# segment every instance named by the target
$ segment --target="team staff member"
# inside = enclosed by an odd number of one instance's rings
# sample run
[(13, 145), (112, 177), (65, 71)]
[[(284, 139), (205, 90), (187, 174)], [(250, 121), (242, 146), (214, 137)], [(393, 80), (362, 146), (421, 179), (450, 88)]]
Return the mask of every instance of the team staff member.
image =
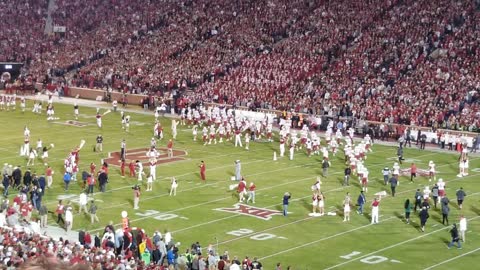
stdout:
[(139, 209), (139, 206), (138, 206), (140, 198), (141, 193), (140, 191), (140, 187), (137, 185), (136, 184), (133, 188), (134, 192), (133, 191), (134, 199), (134, 208), (135, 210)]
[(416, 178), (417, 174), (416, 176), (417, 168), (415, 163), (412, 163), (410, 168), (411, 178), (411, 182), (413, 182), (413, 178)]
[(426, 231), (425, 230), (425, 226), (427, 221), (429, 217), (428, 211), (426, 206), (424, 206), (420, 212), (419, 215), (420, 219), (420, 223), (422, 232)]
[(380, 199), (377, 198), (376, 197), (372, 203), (372, 209), (371, 224), (378, 224), (379, 214), (379, 207)]
[(94, 152), (99, 151), (97, 152), (102, 152), (103, 150), (103, 138), (101, 134), (99, 134), (96, 138), (96, 145), (94, 149)]
[(404, 206), (405, 214), (406, 223), (409, 224), (410, 222), (410, 214), (412, 209), (412, 205), (410, 201), (410, 199), (406, 199)]
[(206, 181), (206, 167), (204, 161), (202, 160), (199, 166), (200, 170), (200, 175), (202, 180), (205, 181)]
[(462, 209), (464, 198), (467, 196), (463, 189), (463, 187), (459, 187), (461, 188), (456, 192), (457, 202), (460, 209)]
[(291, 199), (291, 196), (289, 192), (286, 192), (283, 197), (283, 215), (287, 217), (288, 211), (289, 200)]
[(389, 180), (391, 187), (392, 197), (395, 197), (396, 188), (398, 184), (398, 180), (396, 175), (395, 175)]

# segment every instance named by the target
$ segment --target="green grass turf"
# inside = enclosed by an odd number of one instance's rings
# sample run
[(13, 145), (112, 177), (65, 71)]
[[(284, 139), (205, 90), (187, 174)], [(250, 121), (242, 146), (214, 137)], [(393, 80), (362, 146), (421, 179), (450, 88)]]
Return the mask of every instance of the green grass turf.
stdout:
[[(110, 179), (106, 193), (94, 195), (98, 202), (100, 223), (90, 224), (88, 216), (82, 214), (74, 216), (74, 229), (83, 229), (95, 232), (101, 230), (110, 220), (119, 225), (121, 210), (128, 211), (132, 226), (142, 227), (150, 235), (155, 229), (172, 231), (175, 242), (181, 242), (180, 250), (184, 250), (197, 240), (204, 246), (218, 243), (220, 252), (227, 250), (231, 256), (260, 258), (266, 269), (272, 269), (278, 261), (285, 267), (290, 264), (295, 269), (375, 269), (422, 269), (441, 263), (436, 269), (469, 269), (477, 263), (480, 245), (480, 217), (478, 172), (471, 171), (469, 177), (457, 178), (457, 154), (421, 151), (413, 147), (405, 150), (407, 161), (403, 166), (409, 166), (408, 159), (415, 159), (418, 167), (426, 169), (429, 159), (437, 164), (438, 176), (447, 181), (447, 194), (451, 201), (450, 223), (456, 222), (462, 213), (469, 219), (467, 240), (462, 250), (445, 248), (450, 238), (448, 228), (442, 225), (440, 211), (432, 209), (425, 233), (419, 232), (417, 216), (412, 212), (412, 224), (408, 225), (403, 221), (403, 204), (406, 198), (413, 198), (415, 190), (429, 184), (426, 178), (418, 177), (415, 183), (409, 183), (406, 177), (402, 177), (397, 196), (383, 198), (380, 208), (380, 225), (370, 225), (370, 207), (366, 206), (365, 215), (361, 216), (352, 211), (351, 221), (344, 223), (341, 215), (312, 218), (307, 215), (311, 210), (310, 187), (321, 172), (320, 156), (307, 157), (302, 151), (296, 152), (294, 162), (282, 157), (277, 161), (272, 160), (273, 151), (278, 151), (278, 143), (251, 143), (250, 151), (233, 147), (232, 143), (203, 146), (201, 142), (193, 143), (191, 132), (186, 126), (180, 126), (175, 148), (188, 151), (187, 160), (157, 165), (157, 181), (152, 192), (143, 191), (139, 210), (134, 211), (132, 186), (138, 182), (133, 178), (121, 178), (118, 167), (110, 167)], [(54, 142), (55, 148), (49, 151), (51, 164), (55, 171), (53, 189), (47, 190), (44, 201), (52, 212), (60, 195), (78, 195), (81, 191), (81, 181), (72, 185), (68, 193), (63, 191), (63, 158), (84, 138), (87, 142), (80, 154), (80, 171), (88, 171), (90, 161), (98, 165), (107, 152), (119, 151), (121, 138), (125, 138), (129, 149), (149, 146), (153, 128), (153, 115), (131, 113), (132, 122), (129, 134), (121, 130), (119, 113), (110, 113), (103, 118), (103, 129), (97, 128), (94, 117), (95, 109), (80, 107), (80, 121), (90, 125), (83, 127), (62, 125), (65, 120), (73, 120), (73, 106), (57, 104), (55, 108), (57, 121), (47, 122), (45, 115), (33, 115), (30, 111), (0, 112), (0, 124), (4, 128), (0, 140), (0, 162), (21, 165), (25, 171), (26, 160), (18, 156), (23, 140), (23, 129), (26, 124), (31, 131), (31, 143), (32, 147), (40, 137), (46, 145)], [(239, 158), (242, 162), (242, 172), (248, 182), (255, 182), (258, 188), (256, 207), (281, 210), (281, 198), (287, 190), (293, 195), (287, 218), (276, 214), (269, 221), (253, 217), (218, 211), (213, 209), (232, 207), (238, 200), (228, 188), (234, 171), (234, 162)], [(322, 178), (327, 210), (341, 209), (341, 203), (346, 192), (350, 192), (355, 203), (360, 189), (357, 181), (353, 178), (351, 187), (342, 187), (343, 173), (343, 151), (333, 158), (328, 178)], [(367, 198), (370, 202), (377, 191), (390, 190), (383, 185), (382, 168), (393, 164), (396, 152), (394, 147), (373, 145), (374, 152), (369, 154), (366, 165), (371, 174)], [(462, 211), (456, 207), (455, 192), (461, 185), (468, 195)], [(92, 151), (97, 133), (104, 136), (104, 153), (96, 153)], [(179, 184), (176, 197), (168, 197), (171, 176), (178, 176)], [(198, 166), (200, 160), (205, 160), (207, 168), (207, 182), (201, 184)], [(170, 119), (162, 119), (166, 138), (158, 144), (164, 147), (170, 135)], [(43, 172), (46, 167), (38, 160), (31, 171)], [(480, 158), (472, 157), (470, 161), (471, 170), (480, 166)], [(52, 215), (48, 222), (53, 225), (55, 220)]]

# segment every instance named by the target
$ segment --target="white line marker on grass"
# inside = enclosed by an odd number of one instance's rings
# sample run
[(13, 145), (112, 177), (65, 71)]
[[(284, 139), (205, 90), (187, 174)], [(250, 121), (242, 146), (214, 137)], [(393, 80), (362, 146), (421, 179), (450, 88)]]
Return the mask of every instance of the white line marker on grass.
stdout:
[[(336, 268), (347, 264), (373, 255), (382, 252), (405, 244), (425, 237), (430, 235), (441, 231), (445, 231), (445, 228), (441, 228), (431, 232), (423, 234), (419, 236), (400, 242), (386, 247), (378, 250), (350, 260), (344, 262), (327, 268), (324, 270), (328, 270)], [(476, 217), (468, 219), (468, 221), (471, 221), (480, 218), (480, 216), (476, 216)]]
[(478, 249), (475, 249), (466, 253), (456, 256), (447, 260), (443, 261), (439, 263), (426, 268), (423, 270), (428, 270), (432, 269), (436, 267), (444, 264), (457, 259), (468, 255), (474, 253), (478, 251), (480, 251), (480, 248), (476, 248)]
[[(302, 248), (327, 240), (340, 236), (368, 227), (373, 226), (378, 226), (378, 224), (369, 224), (361, 226), (339, 233), (326, 237), (313, 241), (294, 247), (278, 252), (265, 256), (259, 259), (259, 260), (263, 260), (283, 254), (288, 253), (294, 250)], [(384, 222), (392, 219), (396, 217), (390, 217), (386, 219), (385, 218)]]

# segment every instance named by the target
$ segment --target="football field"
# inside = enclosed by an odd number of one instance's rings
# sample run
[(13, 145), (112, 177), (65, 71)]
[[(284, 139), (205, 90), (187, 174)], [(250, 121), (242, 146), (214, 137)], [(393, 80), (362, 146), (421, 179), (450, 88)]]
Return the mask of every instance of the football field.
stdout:
[[(390, 196), (390, 187), (383, 184), (382, 168), (391, 167), (396, 160), (396, 147), (375, 144), (365, 163), (370, 173), (370, 178), (365, 215), (359, 215), (352, 210), (350, 222), (343, 222), (342, 202), (347, 191), (351, 193), (352, 201), (356, 202), (361, 188), (356, 177), (352, 177), (350, 186), (342, 186), (345, 165), (343, 150), (333, 157), (330, 153), (331, 166), (327, 177), (322, 177), (322, 191), (325, 196), (325, 209), (330, 215), (311, 217), (311, 186), (322, 173), (321, 156), (308, 157), (303, 150), (296, 151), (293, 162), (286, 157), (273, 161), (273, 152), (279, 149), (278, 135), (275, 142), (250, 142), (250, 151), (234, 147), (232, 142), (203, 146), (200, 130), (198, 142), (193, 142), (191, 128), (179, 125), (174, 148), (178, 153), (175, 159), (161, 158), (153, 191), (145, 191), (145, 180), (141, 183), (134, 176), (122, 178), (114, 157), (119, 152), (122, 139), (127, 141), (127, 159), (139, 156), (149, 147), (153, 133), (154, 115), (150, 114), (127, 112), (132, 117), (129, 133), (121, 129), (120, 112), (105, 114), (102, 129), (97, 127), (94, 108), (80, 107), (80, 118), (74, 122), (73, 105), (54, 104), (56, 120), (47, 121), (45, 113), (37, 116), (31, 112), (33, 102), (27, 102), (27, 111), (23, 114), (18, 107), (16, 111), (0, 111), (0, 123), (3, 128), (0, 140), (0, 162), (21, 166), (22, 172), (26, 169), (27, 160), (18, 155), (23, 142), (23, 128), (27, 125), (31, 132), (30, 146), (35, 147), (36, 139), (41, 139), (44, 145), (55, 144), (49, 152), (49, 163), (54, 171), (54, 188), (47, 190), (43, 200), (53, 212), (60, 197), (75, 208), (74, 229), (101, 232), (109, 221), (121, 226), (121, 211), (127, 211), (132, 226), (142, 228), (151, 236), (155, 230), (172, 232), (174, 241), (182, 243), (179, 248), (182, 253), (198, 240), (203, 248), (211, 244), (221, 253), (225, 251), (241, 260), (246, 256), (257, 257), (266, 269), (272, 269), (280, 261), (284, 270), (289, 264), (294, 269), (435, 269), (472, 269), (480, 256), (480, 188), (478, 184), (480, 173), (480, 156), (470, 156), (470, 175), (458, 178), (458, 153), (418, 150), (415, 145), (405, 148), (403, 169), (408, 169), (412, 161), (421, 169), (427, 169), (430, 159), (437, 164), (437, 177), (446, 180), (446, 193), (451, 202), (449, 220), (452, 225), (463, 213), (469, 222), (463, 249), (446, 249), (450, 240), (449, 227), (442, 225), (441, 211), (432, 207), (425, 232), (420, 231), (418, 214), (412, 212), (412, 223), (405, 224), (403, 206), (407, 197), (413, 202), (415, 191), (433, 183), (428, 181), (428, 177), (418, 176), (412, 184), (407, 176), (401, 176), (396, 197)], [(90, 224), (90, 218), (85, 214), (78, 214), (78, 196), (82, 191), (81, 171), (89, 171), (90, 163), (94, 161), (99, 169), (102, 158), (111, 161), (107, 191), (101, 194), (96, 187), (93, 198), (97, 203), (100, 223)], [(256, 203), (239, 204), (236, 192), (229, 189), (235, 169), (234, 160), (240, 160), (242, 164), (242, 175), (257, 186)], [(63, 161), (71, 150), (80, 144), (81, 139), (87, 142), (80, 152), (79, 181), (71, 184), (68, 192), (64, 191), (63, 176)], [(384, 190), (389, 194), (380, 202), (380, 224), (370, 225), (370, 206), (375, 194)], [(157, 142), (157, 148), (164, 149), (171, 136), (171, 119), (162, 117), (165, 138)], [(135, 184), (142, 184), (142, 192), (138, 211), (133, 209), (133, 189)], [(462, 186), (467, 194), (462, 211), (457, 205), (455, 193)], [(292, 194), (287, 216), (282, 216), (282, 198), (285, 191)], [(169, 196), (170, 180), (175, 175), (179, 184), (176, 196)], [(94, 152), (95, 138), (100, 134), (104, 136), (103, 152)], [(39, 158), (30, 169), (41, 175), (46, 169)], [(206, 163), (206, 183), (200, 180), (199, 165), (202, 160)], [(52, 214), (48, 221), (54, 227), (56, 219)]]

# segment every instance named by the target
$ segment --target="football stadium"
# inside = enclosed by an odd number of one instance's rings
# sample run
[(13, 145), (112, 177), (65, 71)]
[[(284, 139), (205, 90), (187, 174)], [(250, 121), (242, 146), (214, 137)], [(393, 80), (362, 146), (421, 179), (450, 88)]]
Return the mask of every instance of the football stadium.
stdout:
[(368, 269), (474, 269), (480, 252), (480, 189), (476, 182), (480, 174), (479, 135), (480, 57), (480, 1), (369, 0), (365, 1), (209, 1), (121, 0), (117, 1), (69, 0), (0, 1), (0, 16), (4, 22), (0, 36), (0, 122), (3, 130), (0, 142), (2, 177), (0, 209), (0, 264), (2, 269), (138, 269), (245, 270)]

